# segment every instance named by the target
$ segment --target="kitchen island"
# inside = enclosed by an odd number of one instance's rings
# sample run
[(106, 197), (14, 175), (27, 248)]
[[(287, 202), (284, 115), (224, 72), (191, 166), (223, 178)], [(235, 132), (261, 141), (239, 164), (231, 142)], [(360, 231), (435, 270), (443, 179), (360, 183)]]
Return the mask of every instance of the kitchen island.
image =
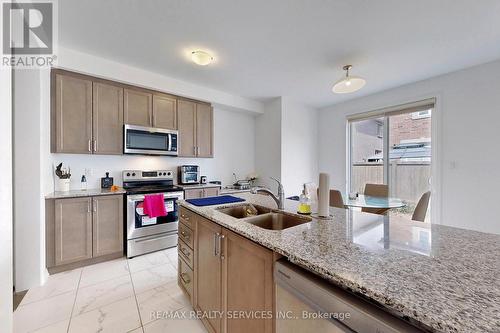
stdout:
[[(435, 332), (500, 332), (500, 255), (500, 235), (496, 235), (426, 223), (409, 221), (401, 218), (383, 216), (335, 208), (330, 209), (332, 220), (313, 219), (312, 222), (279, 231), (267, 230), (217, 211), (221, 206), (198, 207), (182, 201), (182, 206), (195, 213), (286, 258), (291, 262), (354, 294), (374, 302), (388, 312), (426, 331)], [(244, 193), (237, 195), (254, 204), (275, 208), (275, 203), (267, 196)], [(285, 211), (295, 214), (297, 202), (286, 200)]]

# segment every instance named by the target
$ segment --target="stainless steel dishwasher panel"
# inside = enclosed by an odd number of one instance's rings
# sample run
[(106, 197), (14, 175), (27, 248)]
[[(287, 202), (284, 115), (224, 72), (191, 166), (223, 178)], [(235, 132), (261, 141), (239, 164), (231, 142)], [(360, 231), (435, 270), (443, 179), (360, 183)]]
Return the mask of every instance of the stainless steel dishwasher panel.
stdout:
[(276, 308), (278, 317), (276, 321), (277, 333), (294, 332), (298, 333), (319, 332), (338, 333), (342, 332), (375, 333), (421, 333), (422, 331), (396, 317), (392, 316), (379, 308), (331, 284), (311, 273), (282, 259), (275, 264), (274, 277), (276, 285)]

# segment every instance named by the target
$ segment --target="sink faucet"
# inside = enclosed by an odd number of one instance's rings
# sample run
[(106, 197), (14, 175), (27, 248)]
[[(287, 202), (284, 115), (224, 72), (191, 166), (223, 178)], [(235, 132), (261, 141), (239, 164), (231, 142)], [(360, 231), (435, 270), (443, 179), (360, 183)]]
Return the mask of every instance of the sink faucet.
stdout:
[(284, 204), (285, 196), (284, 189), (282, 184), (278, 179), (271, 177), (270, 178), (274, 180), (278, 183), (278, 196), (276, 196), (273, 192), (266, 188), (259, 187), (255, 187), (251, 189), (251, 193), (254, 194), (263, 194), (268, 195), (272, 197), (276, 203), (278, 207), (278, 209), (283, 210), (284, 208)]

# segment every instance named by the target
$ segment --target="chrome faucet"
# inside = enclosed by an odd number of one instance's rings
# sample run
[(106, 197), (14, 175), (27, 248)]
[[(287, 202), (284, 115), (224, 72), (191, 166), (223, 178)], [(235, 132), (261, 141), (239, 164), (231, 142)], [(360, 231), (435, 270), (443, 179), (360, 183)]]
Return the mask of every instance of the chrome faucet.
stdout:
[(263, 194), (271, 196), (276, 203), (278, 207), (278, 209), (283, 210), (284, 208), (285, 195), (283, 186), (281, 182), (277, 179), (272, 177), (269, 177), (274, 180), (278, 183), (278, 196), (276, 196), (273, 192), (266, 188), (260, 187), (255, 187), (251, 189), (251, 193), (254, 194)]

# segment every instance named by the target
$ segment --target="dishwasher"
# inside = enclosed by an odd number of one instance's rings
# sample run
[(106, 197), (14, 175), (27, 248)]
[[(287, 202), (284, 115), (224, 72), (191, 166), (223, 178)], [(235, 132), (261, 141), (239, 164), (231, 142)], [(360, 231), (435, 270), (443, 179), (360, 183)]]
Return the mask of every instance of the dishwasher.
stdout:
[(276, 333), (342, 333), (346, 332), (369, 333), (394, 333), (398, 332), (411, 333), (423, 332), (398, 318), (394, 317), (377, 307), (333, 285), (311, 273), (289, 262), (284, 258), (275, 263), (274, 276), (276, 287)]

